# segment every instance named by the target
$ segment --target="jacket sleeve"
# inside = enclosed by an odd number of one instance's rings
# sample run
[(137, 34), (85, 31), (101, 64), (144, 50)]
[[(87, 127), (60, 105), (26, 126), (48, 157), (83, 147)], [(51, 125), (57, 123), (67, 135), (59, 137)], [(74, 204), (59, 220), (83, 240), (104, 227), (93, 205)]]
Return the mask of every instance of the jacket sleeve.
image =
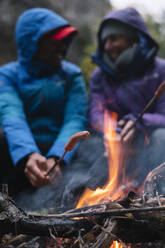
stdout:
[(162, 96), (157, 99), (155, 104), (154, 107), (154, 111), (153, 113), (149, 113), (149, 112), (144, 114), (142, 118), (142, 125), (145, 127), (150, 127), (154, 128), (161, 127), (165, 127), (165, 94), (162, 95)]
[[(68, 141), (71, 136), (77, 132), (83, 131), (85, 129), (86, 125), (86, 119), (87, 101), (84, 81), (82, 76), (81, 73), (77, 73), (73, 75), (72, 75), (69, 80), (69, 84), (71, 85), (67, 93), (66, 100), (64, 115), (63, 125), (62, 126), (59, 134), (54, 143), (48, 152), (46, 156), (48, 157), (55, 156), (59, 157), (63, 154), (65, 145)], [(64, 158), (64, 162), (68, 163), (72, 157), (76, 149), (76, 146), (72, 151), (68, 152)]]
[(35, 152), (40, 152), (36, 145), (26, 119), (22, 102), (15, 88), (11, 79), (0, 70), (0, 123), (5, 133), (7, 140), (11, 157), (14, 164), (16, 166), (17, 162), (29, 154)]
[[(146, 113), (144, 113), (140, 121), (138, 122), (137, 123), (136, 128), (139, 130), (150, 128), (152, 129), (155, 128), (164, 127), (165, 129), (165, 94), (162, 95), (162, 96), (157, 99)], [(129, 114), (123, 117), (125, 118), (122, 119), (129, 120), (135, 121), (138, 116), (136, 116), (133, 114)]]
[(88, 114), (89, 116), (89, 123), (92, 129), (98, 132), (102, 132), (103, 131), (104, 119), (104, 111), (106, 107), (105, 104), (105, 100), (103, 95), (102, 88), (100, 84), (99, 76), (96, 75), (98, 74), (93, 73), (92, 77), (91, 75), (90, 85), (89, 92), (90, 90), (89, 108)]

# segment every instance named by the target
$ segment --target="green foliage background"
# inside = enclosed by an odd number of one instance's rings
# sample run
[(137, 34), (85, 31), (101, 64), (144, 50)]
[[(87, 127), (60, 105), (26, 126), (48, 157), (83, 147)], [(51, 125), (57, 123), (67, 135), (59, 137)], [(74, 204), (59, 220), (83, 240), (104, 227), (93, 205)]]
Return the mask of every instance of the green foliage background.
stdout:
[(161, 17), (159, 22), (153, 19), (154, 18), (150, 15), (147, 15), (145, 18), (147, 25), (151, 33), (155, 39), (158, 43), (159, 45), (159, 49), (158, 56), (162, 58), (165, 58), (165, 12), (164, 12)]

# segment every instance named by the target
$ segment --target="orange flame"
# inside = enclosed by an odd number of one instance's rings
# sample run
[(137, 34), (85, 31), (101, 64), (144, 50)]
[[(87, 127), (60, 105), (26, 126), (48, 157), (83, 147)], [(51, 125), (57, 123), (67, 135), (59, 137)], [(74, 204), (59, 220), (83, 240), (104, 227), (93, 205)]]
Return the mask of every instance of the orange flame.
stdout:
[(113, 242), (110, 247), (111, 248), (122, 248), (123, 247), (122, 244), (117, 241), (113, 241)]
[(122, 171), (124, 177), (124, 175), (122, 165), (122, 151), (121, 149), (119, 135), (117, 135), (116, 131), (117, 119), (117, 115), (116, 113), (112, 113), (111, 117), (107, 111), (105, 111), (104, 120), (104, 138), (105, 142), (106, 154), (108, 155), (109, 171), (109, 180), (106, 185), (102, 188), (98, 188), (94, 191), (87, 189), (86, 189), (84, 193), (80, 199), (76, 207), (77, 208), (79, 208), (83, 206), (87, 206), (100, 203), (101, 202), (111, 200), (116, 200), (120, 198), (124, 193), (122, 187), (120, 187), (119, 183), (121, 183), (121, 173)]
[(47, 248), (51, 247), (55, 248), (59, 248), (64, 247), (62, 246), (66, 243), (69, 243), (70, 241), (70, 239), (68, 238), (57, 238), (56, 242), (58, 243), (54, 244), (54, 246), (50, 245), (51, 246), (46, 246)]

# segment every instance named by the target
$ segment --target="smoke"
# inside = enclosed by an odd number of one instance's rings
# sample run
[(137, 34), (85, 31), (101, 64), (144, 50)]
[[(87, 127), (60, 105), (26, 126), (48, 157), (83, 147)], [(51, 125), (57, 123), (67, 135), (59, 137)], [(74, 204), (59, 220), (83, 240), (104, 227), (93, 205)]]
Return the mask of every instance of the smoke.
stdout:
[[(81, 142), (73, 159), (70, 164), (66, 165), (63, 169), (63, 176), (56, 185), (52, 180), (51, 185), (45, 186), (38, 189), (29, 188), (20, 192), (14, 200), (16, 201), (17, 205), (23, 209), (30, 211), (34, 211), (52, 208), (57, 212), (62, 212), (75, 207), (83, 192), (87, 188), (94, 190), (98, 187), (103, 187), (106, 183), (108, 179), (108, 166), (107, 159), (104, 155), (104, 145), (103, 138), (98, 135), (93, 135), (89, 140), (85, 140)], [(137, 190), (143, 183), (149, 172), (165, 161), (165, 155), (164, 151), (165, 143), (165, 133), (163, 128), (151, 132), (150, 137), (150, 143), (145, 144), (144, 134), (138, 133), (134, 141), (131, 145), (131, 154), (130, 152), (130, 148), (125, 152), (129, 154), (124, 162), (123, 160), (123, 166), (120, 171), (121, 177), (120, 186), (128, 192), (132, 190), (133, 188)], [(130, 180), (123, 180), (124, 177)]]
[(54, 181), (49, 185), (36, 189), (32, 187), (29, 187), (18, 194), (14, 199), (18, 206), (23, 209), (27, 211), (39, 211), (44, 209), (53, 208), (57, 212), (62, 212), (75, 207), (79, 198), (86, 187), (88, 187), (93, 190), (104, 185), (107, 179), (108, 173), (108, 168), (107, 161), (103, 154), (104, 154), (104, 146), (102, 137), (98, 135), (94, 135), (89, 140), (85, 140), (81, 142), (71, 163), (62, 168), (62, 172), (63, 176), (60, 178), (59, 182), (54, 184)]

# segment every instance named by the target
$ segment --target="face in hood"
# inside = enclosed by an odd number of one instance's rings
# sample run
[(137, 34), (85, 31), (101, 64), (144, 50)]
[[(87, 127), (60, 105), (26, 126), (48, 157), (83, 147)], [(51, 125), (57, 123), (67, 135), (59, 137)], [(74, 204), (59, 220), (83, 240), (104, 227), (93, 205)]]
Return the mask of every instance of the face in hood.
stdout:
[[(133, 8), (127, 8), (120, 10), (112, 11), (107, 15), (106, 15), (101, 24), (99, 28), (98, 35), (98, 48), (97, 52), (93, 56), (93, 61), (103, 70), (114, 76), (115, 74), (120, 75), (120, 71), (122, 76), (131, 72), (134, 73), (138, 70), (142, 68), (155, 56), (158, 49), (158, 44), (151, 35), (148, 30), (144, 21), (138, 12)], [(120, 56), (119, 66), (120, 70), (111, 63), (111, 61), (106, 65), (104, 57), (104, 48), (103, 35), (107, 32), (106, 28), (107, 24), (111, 24), (112, 23), (118, 23), (126, 26), (132, 30), (133, 30), (137, 37), (137, 41), (129, 50), (124, 52), (123, 59)], [(122, 61), (125, 61), (123, 66)], [(130, 58), (127, 60), (128, 56)]]
[(157, 43), (152, 36), (149, 31), (143, 19), (137, 11), (136, 9), (132, 8), (127, 8), (120, 10), (112, 11), (104, 17), (104, 19), (100, 26), (98, 34), (99, 39), (100, 37), (100, 33), (102, 32), (102, 28), (107, 21), (114, 20), (119, 21), (128, 25), (131, 27), (135, 28), (134, 29), (139, 31), (146, 35), (146, 37), (152, 41), (156, 46), (157, 44)]
[(37, 47), (38, 41), (42, 35), (52, 30), (57, 30), (63, 27), (68, 26), (69, 26), (69, 23), (63, 18), (57, 14), (50, 10), (43, 8), (35, 8), (27, 10), (19, 17), (19, 18), (16, 25), (15, 36), (16, 41), (18, 48), (18, 53), (19, 61), (20, 63), (25, 65), (30, 64), (37, 50)]

